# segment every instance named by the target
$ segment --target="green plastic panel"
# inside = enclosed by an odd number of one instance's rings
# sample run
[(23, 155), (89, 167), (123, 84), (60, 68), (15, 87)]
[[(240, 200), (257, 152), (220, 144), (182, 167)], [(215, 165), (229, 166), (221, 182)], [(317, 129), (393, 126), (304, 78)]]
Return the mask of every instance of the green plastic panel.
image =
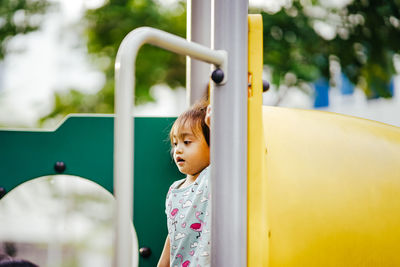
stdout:
[[(53, 131), (44, 132), (34, 131), (22, 131), (0, 130), (0, 186), (8, 191), (25, 182), (38, 177), (57, 174), (54, 169), (54, 164), (59, 161), (65, 162), (66, 168), (63, 174), (79, 176), (94, 181), (112, 193), (113, 189), (113, 126), (114, 120), (112, 116), (69, 116), (60, 127)], [(175, 180), (184, 177), (178, 171), (173, 162), (170, 155), (170, 144), (168, 138), (169, 129), (175, 118), (134, 118), (135, 135), (134, 148), (134, 224), (138, 237), (140, 247), (151, 247), (152, 255), (146, 259), (140, 257), (139, 267), (155, 266), (161, 253), (167, 233), (165, 212), (165, 197), (170, 184)]]

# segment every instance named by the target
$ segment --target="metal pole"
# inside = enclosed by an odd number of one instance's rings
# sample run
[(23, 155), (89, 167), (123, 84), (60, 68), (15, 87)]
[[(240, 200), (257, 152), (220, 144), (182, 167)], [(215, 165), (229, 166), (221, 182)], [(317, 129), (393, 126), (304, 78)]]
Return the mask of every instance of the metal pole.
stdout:
[[(135, 62), (138, 51), (142, 45), (147, 43), (184, 55), (188, 55), (194, 58), (217, 65), (227, 73), (226, 67), (227, 57), (226, 51), (216, 51), (204, 46), (194, 43), (189, 42), (182, 38), (159, 30), (147, 27), (142, 27), (132, 31), (125, 37), (120, 46), (117, 55), (115, 66), (115, 113), (114, 140), (114, 194), (116, 199), (115, 234), (115, 257), (114, 266), (123, 267), (132, 267), (132, 254), (134, 251), (132, 247), (131, 230), (131, 221), (133, 217), (133, 142), (134, 137), (132, 111), (133, 113), (133, 99), (135, 88), (135, 76), (131, 74), (135, 72)], [(134, 252), (137, 253), (137, 247)]]
[[(187, 40), (201, 44), (207, 47), (211, 47), (211, 0), (187, 0)], [(210, 74), (210, 65), (200, 61), (191, 59), (190, 57), (187, 57), (186, 64), (186, 77), (187, 103), (191, 105), (206, 95)]]
[(242, 267), (247, 265), (247, 139), (247, 41), (248, 28), (247, 24), (248, 0), (214, 0), (213, 7), (213, 28), (212, 43), (214, 49), (223, 49), (228, 52), (229, 60), (227, 67), (229, 72), (229, 79), (224, 85), (217, 85), (212, 89), (211, 142), (211, 166), (212, 188), (212, 242), (211, 261), (213, 267)]

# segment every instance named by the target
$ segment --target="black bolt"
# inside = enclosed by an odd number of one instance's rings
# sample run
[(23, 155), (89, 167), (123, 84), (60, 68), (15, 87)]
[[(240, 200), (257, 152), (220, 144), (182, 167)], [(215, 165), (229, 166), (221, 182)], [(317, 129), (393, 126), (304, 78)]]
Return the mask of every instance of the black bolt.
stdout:
[(0, 199), (4, 197), (7, 193), (6, 189), (2, 187), (0, 187)]
[(65, 171), (66, 167), (65, 163), (60, 161), (61, 162), (56, 162), (54, 166), (55, 171), (58, 173), (63, 173)]
[(212, 73), (211, 77), (214, 82), (218, 84), (221, 83), (224, 78), (224, 73), (221, 69), (217, 68), (218, 69), (215, 69)]
[(263, 80), (263, 92), (265, 92), (269, 90), (270, 86), (269, 82), (265, 80)]
[(139, 251), (140, 255), (144, 258), (146, 258), (150, 257), (150, 256), (152, 253), (151, 249), (148, 247), (143, 247), (139, 249)]

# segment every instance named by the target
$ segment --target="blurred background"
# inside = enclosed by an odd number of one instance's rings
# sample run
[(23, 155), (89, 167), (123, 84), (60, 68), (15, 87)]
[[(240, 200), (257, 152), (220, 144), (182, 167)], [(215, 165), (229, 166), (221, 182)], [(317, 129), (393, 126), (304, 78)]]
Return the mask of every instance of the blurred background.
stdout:
[(98, 184), (78, 177), (66, 175), (40, 177), (25, 183), (19, 186), (4, 196), (0, 202), (0, 254), (5, 254), (20, 259), (28, 260), (40, 266), (64, 267), (91, 266), (108, 267), (112, 265), (113, 245), (113, 211), (114, 199), (112, 195)]
[[(0, 4), (0, 127), (39, 127), (54, 128), (61, 119), (70, 113), (113, 113), (114, 83), (114, 60), (119, 44), (127, 33), (136, 27), (151, 26), (185, 37), (186, 33), (186, 1), (170, 0), (73, 0), (2, 0)], [(271, 83), (271, 90), (264, 94), (264, 104), (312, 109), (316, 108), (368, 118), (400, 126), (398, 88), (396, 76), (399, 69), (400, 24), (399, 1), (352, 0), (251, 0), (249, 13), (261, 13), (264, 21), (264, 49), (265, 79)], [(137, 115), (160, 116), (175, 116), (185, 108), (185, 58), (150, 46), (144, 46), (137, 60), (136, 111)]]
[[(186, 1), (167, 0), (0, 0), (0, 128), (40, 128), (53, 129), (69, 113), (114, 113), (114, 61), (119, 44), (127, 33), (138, 26), (152, 26), (186, 38)], [(272, 88), (264, 94), (264, 105), (280, 106), (331, 111), (365, 118), (400, 126), (400, 1), (396, 0), (250, 0), (249, 13), (261, 13), (263, 17), (264, 37), (264, 78), (270, 82)], [(0, 252), (29, 259), (44, 266), (111, 266), (112, 216), (112, 197), (84, 179), (69, 179), (72, 183), (67, 186), (62, 177), (43, 177), (14, 189), (0, 203)], [(185, 75), (186, 58), (146, 45), (139, 54), (137, 61), (135, 103), (137, 116), (176, 116), (186, 108)]]

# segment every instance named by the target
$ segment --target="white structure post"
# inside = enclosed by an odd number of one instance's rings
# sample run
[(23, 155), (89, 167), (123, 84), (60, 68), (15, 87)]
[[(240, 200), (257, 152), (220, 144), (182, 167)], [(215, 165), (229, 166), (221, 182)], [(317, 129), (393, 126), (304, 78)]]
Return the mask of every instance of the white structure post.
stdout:
[[(211, 0), (187, 0), (187, 40), (203, 45), (207, 47), (211, 47)], [(206, 95), (210, 76), (210, 65), (204, 62), (187, 57), (186, 64), (186, 79), (187, 101), (188, 105), (191, 105)]]

